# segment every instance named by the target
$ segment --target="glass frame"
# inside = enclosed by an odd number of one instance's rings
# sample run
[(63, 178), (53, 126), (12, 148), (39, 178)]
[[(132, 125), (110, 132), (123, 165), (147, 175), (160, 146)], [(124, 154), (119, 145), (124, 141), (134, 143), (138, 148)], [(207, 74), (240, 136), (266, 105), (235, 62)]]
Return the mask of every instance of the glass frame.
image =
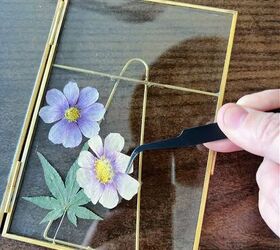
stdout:
[[(48, 229), (51, 223), (48, 224), (44, 234), (45, 241), (30, 238), (9, 233), (9, 227), (11, 223), (13, 211), (23, 172), (29, 149), (32, 142), (33, 132), (34, 132), (39, 110), (44, 94), (47, 83), (52, 67), (61, 68), (72, 71), (96, 75), (107, 76), (116, 80), (116, 82), (107, 102), (106, 107), (108, 107), (113, 96), (116, 88), (120, 80), (136, 82), (144, 85), (144, 93), (141, 126), (140, 144), (143, 144), (144, 140), (145, 116), (148, 90), (149, 86), (164, 88), (175, 89), (179, 91), (185, 91), (203, 95), (213, 96), (217, 98), (216, 111), (221, 107), (224, 97), (225, 90), (234, 36), (237, 18), (237, 11), (220, 9), (172, 1), (156, 0), (144, 0), (148, 2), (178, 6), (184, 8), (191, 8), (213, 12), (227, 13), (232, 15), (232, 20), (229, 35), (225, 59), (219, 91), (218, 93), (214, 93), (205, 91), (162, 84), (148, 81), (148, 66), (140, 58), (135, 58), (128, 61), (119, 75), (110, 75), (99, 72), (78, 68), (55, 64), (53, 64), (59, 36), (66, 13), (69, 0), (57, 0), (57, 6), (46, 45), (37, 76), (33, 93), (29, 105), (26, 117), (13, 163), (3, 201), (1, 206), (0, 221), (4, 220), (4, 225), (2, 235), (4, 237), (55, 249), (71, 249), (75, 248), (90, 249), (87, 247), (81, 246), (67, 242), (52, 239), (48, 237)], [(203, 187), (201, 200), (197, 223), (193, 249), (198, 249), (209, 184), (211, 174), (213, 174), (216, 157), (216, 152), (209, 151)], [(127, 67), (135, 61), (142, 63), (145, 67), (146, 71), (146, 76), (145, 80), (134, 79), (122, 76)], [(135, 249), (139, 249), (140, 217), (140, 202), (141, 192), (140, 189), (137, 195), (136, 234), (136, 244)], [(142, 159), (143, 155), (140, 153), (139, 162), (139, 173), (138, 180), (141, 180)]]

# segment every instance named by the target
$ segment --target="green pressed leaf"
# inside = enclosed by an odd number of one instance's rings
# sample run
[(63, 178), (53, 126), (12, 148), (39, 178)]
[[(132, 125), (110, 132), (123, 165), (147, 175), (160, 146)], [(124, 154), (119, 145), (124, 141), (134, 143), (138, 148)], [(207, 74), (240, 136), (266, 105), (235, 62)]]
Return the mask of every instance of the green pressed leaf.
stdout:
[(90, 198), (88, 198), (85, 194), (83, 190), (80, 190), (73, 198), (70, 203), (70, 205), (77, 206), (79, 206), (84, 205), (90, 202)]
[(46, 183), (50, 191), (54, 197), (43, 196), (35, 197), (24, 197), (22, 198), (44, 209), (51, 210), (41, 222), (42, 223), (55, 220), (61, 217), (65, 213), (67, 213), (67, 217), (71, 223), (77, 226), (77, 217), (85, 219), (102, 220), (102, 218), (97, 215), (93, 212), (86, 208), (80, 206), (87, 204), (90, 200), (80, 188), (76, 180), (76, 173), (79, 167), (76, 160), (72, 165), (68, 173), (65, 181), (65, 185), (58, 173), (45, 158), (43, 155), (38, 152), (38, 155), (44, 171), (44, 175)]
[(66, 193), (64, 184), (59, 174), (58, 173), (45, 158), (41, 153), (37, 152), (39, 158), (43, 168), (44, 172), (45, 180), (48, 187), (53, 196), (59, 200), (62, 204), (66, 202), (67, 196), (66, 198)]
[(57, 210), (53, 210), (49, 212), (46, 216), (40, 223), (41, 224), (46, 222), (53, 221), (59, 218), (63, 215), (64, 211), (63, 209), (55, 209)]
[(84, 219), (100, 220), (104, 220), (99, 216), (95, 214), (95, 213), (88, 209), (84, 207), (76, 206), (71, 206), (70, 209), (74, 210), (77, 217)]
[(83, 146), (81, 151), (88, 151), (89, 148), (88, 141), (86, 142), (85, 143)]
[(66, 177), (65, 185), (67, 196), (67, 201), (70, 202), (73, 197), (74, 196), (75, 196), (77, 192), (78, 192), (80, 188), (76, 180), (76, 173), (79, 167), (77, 163), (77, 161), (75, 161), (73, 165), (71, 167)]
[(22, 198), (42, 208), (49, 210), (57, 209), (61, 209), (62, 208), (60, 202), (56, 199), (52, 197), (44, 196), (41, 196), (37, 197), (24, 197)]
[(75, 211), (71, 209), (68, 209), (67, 212), (67, 216), (70, 222), (76, 226), (77, 226), (77, 218), (75, 214)]
[(102, 220), (103, 219), (91, 211), (83, 207), (79, 207), (82, 205), (83, 205), (87, 204), (90, 200), (85, 194), (83, 190), (80, 190), (75, 196), (71, 202), (71, 204), (69, 208), (68, 206), (67, 212), (67, 216), (70, 222), (76, 226), (77, 226), (77, 217), (84, 219)]

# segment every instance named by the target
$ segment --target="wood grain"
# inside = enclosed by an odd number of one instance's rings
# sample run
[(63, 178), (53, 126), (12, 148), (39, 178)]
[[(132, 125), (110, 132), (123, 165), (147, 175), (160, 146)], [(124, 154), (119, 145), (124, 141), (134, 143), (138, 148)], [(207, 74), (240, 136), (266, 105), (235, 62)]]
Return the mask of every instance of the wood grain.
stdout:
[[(212, 177), (209, 192), (206, 213), (204, 219), (201, 242), (201, 249), (280, 249), (280, 243), (279, 238), (270, 231), (260, 216), (257, 206), (258, 204), (258, 188), (255, 180), (255, 176), (258, 166), (261, 162), (260, 158), (244, 152), (228, 154), (219, 154), (214, 176)], [(195, 1), (196, 3), (205, 4), (210, 4), (220, 7), (238, 10), (239, 14), (226, 91), (226, 97), (225, 102), (233, 102), (245, 94), (260, 91), (265, 89), (280, 88), (280, 65), (279, 61), (280, 55), (280, 18), (279, 14), (280, 2), (271, 0), (267, 1), (255, 1), (247, 0), (245, 1)]]

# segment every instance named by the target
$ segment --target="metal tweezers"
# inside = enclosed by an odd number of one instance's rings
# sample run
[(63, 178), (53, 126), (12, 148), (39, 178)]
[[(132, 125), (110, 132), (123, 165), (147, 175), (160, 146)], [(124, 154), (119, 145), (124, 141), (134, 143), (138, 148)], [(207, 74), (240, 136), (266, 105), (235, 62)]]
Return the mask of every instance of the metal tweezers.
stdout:
[[(135, 148), (132, 153), (128, 166), (125, 173), (129, 173), (133, 162), (139, 153), (144, 151), (151, 150), (169, 149), (176, 148), (180, 148), (189, 147), (208, 142), (220, 140), (227, 138), (225, 134), (219, 128), (217, 123), (210, 123), (212, 124), (185, 129), (181, 133), (181, 134), (176, 137), (157, 141), (141, 145)], [(276, 109), (268, 112), (280, 113), (280, 109)]]

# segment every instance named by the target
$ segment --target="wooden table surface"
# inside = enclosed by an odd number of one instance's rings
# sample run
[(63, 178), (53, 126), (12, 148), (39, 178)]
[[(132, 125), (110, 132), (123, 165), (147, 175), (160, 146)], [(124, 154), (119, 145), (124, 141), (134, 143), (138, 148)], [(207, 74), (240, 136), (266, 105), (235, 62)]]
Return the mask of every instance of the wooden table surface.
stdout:
[[(257, 206), (258, 194), (258, 188), (255, 180), (255, 176), (258, 166), (262, 159), (245, 152), (239, 152), (228, 154), (219, 154), (218, 157), (214, 175), (211, 181), (203, 227), (201, 241), (201, 249), (280, 249), (279, 239), (272, 233), (263, 221), (259, 214)], [(280, 65), (279, 61), (280, 55), (280, 14), (279, 16), (280, 2), (276, 0), (257, 1), (251, 0), (232, 0), (222, 1), (218, 0), (192, 1), (187, 2), (223, 8), (237, 10), (239, 14), (226, 92), (226, 102), (236, 101), (240, 97), (245, 94), (272, 88), (279, 88), (280, 82)], [(0, 241), (0, 249), (41, 249), (41, 248), (1, 238)], [(5, 16), (5, 11), (0, 10), (0, 14)], [(17, 46), (17, 41), (13, 41), (14, 45)]]

